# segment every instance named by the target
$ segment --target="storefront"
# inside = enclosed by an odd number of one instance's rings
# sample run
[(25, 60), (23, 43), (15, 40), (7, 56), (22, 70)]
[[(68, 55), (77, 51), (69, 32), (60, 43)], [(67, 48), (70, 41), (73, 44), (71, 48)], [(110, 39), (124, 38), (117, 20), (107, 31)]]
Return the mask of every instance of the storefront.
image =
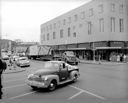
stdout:
[(57, 53), (61, 54), (65, 51), (73, 51), (76, 56), (81, 59), (89, 60), (93, 60), (94, 59), (98, 61), (99, 60), (105, 60), (110, 61), (110, 59), (114, 54), (114, 56), (119, 54), (123, 55), (124, 54), (128, 55), (128, 42), (114, 41), (101, 41), (97, 42), (83, 43), (75, 44), (59, 45), (54, 47), (54, 51)]

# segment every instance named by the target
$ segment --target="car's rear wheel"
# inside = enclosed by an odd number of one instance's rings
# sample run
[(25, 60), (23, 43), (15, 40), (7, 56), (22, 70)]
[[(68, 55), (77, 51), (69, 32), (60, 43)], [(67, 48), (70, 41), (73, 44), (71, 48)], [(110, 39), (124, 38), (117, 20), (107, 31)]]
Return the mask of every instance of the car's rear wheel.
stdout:
[(54, 79), (53, 82), (52, 80), (48, 87), (49, 92), (50, 91), (54, 91), (56, 89), (57, 83)]

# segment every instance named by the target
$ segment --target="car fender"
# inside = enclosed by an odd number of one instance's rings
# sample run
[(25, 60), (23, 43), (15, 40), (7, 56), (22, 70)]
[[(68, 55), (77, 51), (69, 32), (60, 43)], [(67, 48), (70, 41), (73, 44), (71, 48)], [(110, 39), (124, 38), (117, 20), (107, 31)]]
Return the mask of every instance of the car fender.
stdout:
[(52, 75), (45, 75), (45, 76), (47, 79), (47, 83), (50, 84), (52, 80), (56, 80), (58, 85), (59, 83), (59, 76), (58, 75), (54, 75), (50, 74)]
[(80, 75), (78, 71), (74, 70), (75, 71), (71, 71), (70, 75), (70, 79), (73, 80), (75, 75), (77, 75), (79, 78), (79, 74)]

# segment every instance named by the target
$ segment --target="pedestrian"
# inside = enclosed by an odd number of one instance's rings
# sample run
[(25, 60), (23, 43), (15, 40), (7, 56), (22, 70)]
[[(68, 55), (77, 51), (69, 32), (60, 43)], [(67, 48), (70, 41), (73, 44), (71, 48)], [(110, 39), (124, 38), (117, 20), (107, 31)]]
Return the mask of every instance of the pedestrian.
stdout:
[(3, 95), (2, 88), (2, 75), (3, 71), (5, 71), (7, 67), (7, 66), (6, 62), (2, 61), (0, 57), (0, 99), (2, 99), (2, 93)]
[(126, 55), (124, 53), (123, 57), (123, 61), (126, 62)]
[(9, 61), (9, 68), (11, 71), (13, 63), (12, 61), (12, 58), (10, 56)]
[(117, 58), (117, 62), (120, 62), (120, 55), (118, 53)]

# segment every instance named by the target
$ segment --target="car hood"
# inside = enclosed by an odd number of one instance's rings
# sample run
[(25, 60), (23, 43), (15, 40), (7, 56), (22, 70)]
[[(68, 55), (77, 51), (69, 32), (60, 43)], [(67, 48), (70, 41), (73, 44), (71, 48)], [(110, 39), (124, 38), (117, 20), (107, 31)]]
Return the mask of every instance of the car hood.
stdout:
[(19, 63), (28, 63), (30, 61), (25, 60), (23, 61), (19, 61)]
[(46, 69), (42, 69), (37, 71), (33, 74), (38, 75), (46, 75), (51, 74), (57, 72), (57, 70), (53, 69), (54, 70)]

